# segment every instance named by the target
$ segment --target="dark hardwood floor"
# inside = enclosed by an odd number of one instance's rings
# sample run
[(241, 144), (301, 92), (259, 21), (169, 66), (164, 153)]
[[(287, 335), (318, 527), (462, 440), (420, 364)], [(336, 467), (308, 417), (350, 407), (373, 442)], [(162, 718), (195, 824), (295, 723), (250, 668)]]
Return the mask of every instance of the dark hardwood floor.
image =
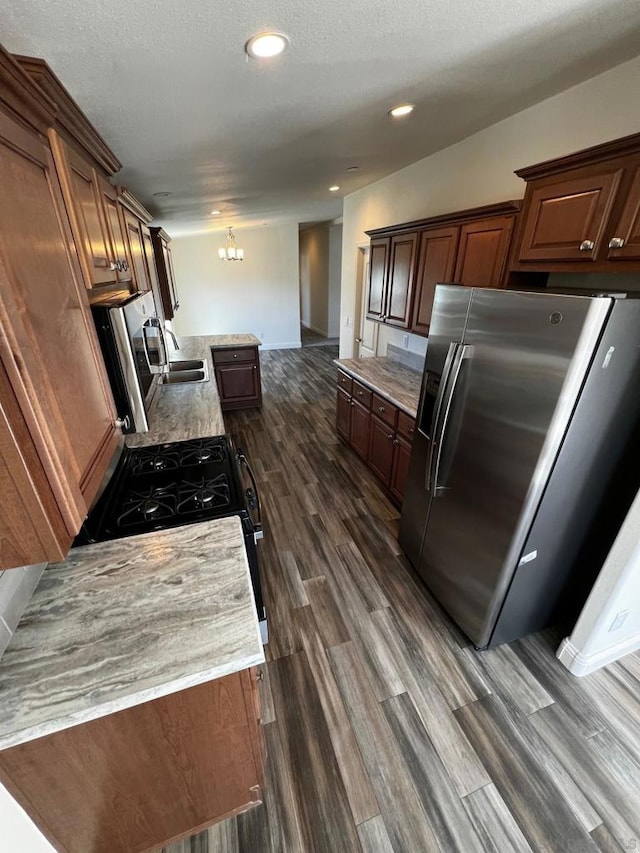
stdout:
[(265, 802), (261, 806), (166, 849), (166, 853), (301, 853), (457, 851), (568, 853), (640, 851), (640, 654), (579, 680), (569, 674), (553, 656), (560, 636), (551, 630), (482, 654), (474, 651), (414, 575), (395, 541), (398, 514), (364, 464), (335, 437), (335, 348), (316, 348), (261, 353), (264, 409), (226, 415), (227, 428), (245, 448), (257, 473), (266, 521), (260, 561), (271, 633), (261, 697), (267, 756)]

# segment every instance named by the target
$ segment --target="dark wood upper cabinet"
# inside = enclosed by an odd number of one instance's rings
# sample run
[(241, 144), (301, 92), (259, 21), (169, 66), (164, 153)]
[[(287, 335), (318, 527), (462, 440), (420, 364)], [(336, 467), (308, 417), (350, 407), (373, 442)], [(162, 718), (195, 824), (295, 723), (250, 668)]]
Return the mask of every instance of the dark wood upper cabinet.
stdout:
[(387, 281), (386, 308), (384, 314), (385, 323), (405, 328), (410, 324), (411, 301), (415, 271), (416, 250), (418, 239), (417, 232), (391, 237), (390, 248), (389, 267)]
[(428, 335), (436, 284), (443, 282), (450, 282), (454, 280), (455, 264), (460, 228), (454, 227), (434, 229), (423, 231), (420, 236), (419, 259), (416, 280), (414, 305), (411, 330), (419, 334)]
[(608, 252), (607, 257), (611, 260), (621, 259), (640, 260), (640, 165), (635, 172), (627, 197), (626, 203), (617, 224), (612, 229), (613, 233), (607, 244)]
[(387, 275), (388, 271), (388, 262), (390, 243), (390, 238), (371, 239), (369, 273), (369, 289), (367, 303), (367, 318), (372, 319), (382, 319), (385, 309)]
[(554, 272), (588, 271), (594, 273), (640, 272), (640, 134), (635, 134), (516, 171), (527, 183), (518, 239), (514, 241), (511, 269), (514, 273), (539, 271)]
[(605, 227), (622, 174), (621, 169), (580, 178), (576, 178), (543, 185), (532, 189), (519, 255), (519, 259), (524, 261), (583, 260), (593, 260), (598, 256), (605, 231)]
[(172, 320), (179, 307), (179, 302), (170, 246), (170, 236), (161, 228), (155, 227), (150, 229), (156, 267), (164, 317), (168, 320)]
[(490, 287), (504, 287), (506, 282), (506, 269), (514, 223), (521, 206), (519, 200), (506, 202), (446, 214), (366, 232), (370, 237), (370, 269), (367, 317), (423, 335), (428, 334), (436, 284), (440, 282), (457, 282), (471, 286)]
[(514, 221), (514, 217), (495, 217), (466, 224), (461, 227), (454, 280), (459, 283), (472, 287), (502, 287)]

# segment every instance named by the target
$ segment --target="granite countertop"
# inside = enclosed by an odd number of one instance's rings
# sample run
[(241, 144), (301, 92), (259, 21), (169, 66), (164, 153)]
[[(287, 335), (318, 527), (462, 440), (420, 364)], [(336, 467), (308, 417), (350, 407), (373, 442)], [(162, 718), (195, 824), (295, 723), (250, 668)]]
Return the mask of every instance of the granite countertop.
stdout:
[(65, 561), (47, 568), (0, 663), (0, 749), (7, 748), (264, 662), (241, 523), (236, 516), (73, 549)]
[(248, 346), (261, 346), (262, 342), (260, 338), (250, 333), (238, 334), (216, 335), (204, 336), (208, 347), (223, 348), (228, 348)]
[(339, 368), (370, 387), (375, 391), (389, 400), (412, 417), (416, 417), (418, 408), (422, 378), (422, 373), (413, 370), (388, 357), (373, 357), (371, 358), (345, 359), (336, 359), (335, 362)]

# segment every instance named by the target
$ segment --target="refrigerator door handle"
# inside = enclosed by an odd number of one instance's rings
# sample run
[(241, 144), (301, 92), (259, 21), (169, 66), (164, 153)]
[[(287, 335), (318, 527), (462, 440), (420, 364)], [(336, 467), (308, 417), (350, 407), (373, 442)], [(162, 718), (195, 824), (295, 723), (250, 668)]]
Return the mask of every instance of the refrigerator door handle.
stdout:
[(441, 420), (439, 432), (434, 438), (432, 449), (433, 462), (432, 469), (433, 496), (437, 497), (445, 492), (445, 487), (438, 484), (443, 449), (446, 443), (449, 418), (456, 392), (463, 363), (472, 357), (474, 348), (470, 345), (462, 345), (458, 349), (454, 363), (451, 369), (451, 380), (446, 401), (443, 407), (443, 416)]
[[(431, 437), (431, 446), (427, 461), (425, 476), (425, 490), (430, 491), (432, 482), (432, 473), (434, 457), (433, 452), (438, 432), (438, 426), (443, 403), (447, 390), (452, 369), (458, 349), (462, 346), (460, 342), (450, 342), (441, 376), (437, 395), (434, 406), (432, 421), (429, 427), (430, 436), (419, 427), (419, 431), (427, 438)], [(424, 406), (424, 397), (427, 390), (423, 390), (422, 403), (420, 415), (418, 423), (422, 426), (422, 409)]]

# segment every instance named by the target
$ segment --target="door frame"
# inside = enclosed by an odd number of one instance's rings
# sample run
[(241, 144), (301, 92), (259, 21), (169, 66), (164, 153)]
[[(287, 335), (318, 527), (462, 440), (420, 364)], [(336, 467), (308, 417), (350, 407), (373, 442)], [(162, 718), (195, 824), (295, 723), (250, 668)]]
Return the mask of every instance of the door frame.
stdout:
[[(362, 242), (357, 244), (356, 274), (355, 313), (353, 327), (353, 357), (369, 357), (378, 355), (378, 342), (379, 328), (378, 324), (367, 319), (368, 275), (370, 247), (369, 242)], [(362, 343), (365, 322), (371, 323), (373, 330), (373, 346), (368, 348), (368, 352), (364, 356)]]

